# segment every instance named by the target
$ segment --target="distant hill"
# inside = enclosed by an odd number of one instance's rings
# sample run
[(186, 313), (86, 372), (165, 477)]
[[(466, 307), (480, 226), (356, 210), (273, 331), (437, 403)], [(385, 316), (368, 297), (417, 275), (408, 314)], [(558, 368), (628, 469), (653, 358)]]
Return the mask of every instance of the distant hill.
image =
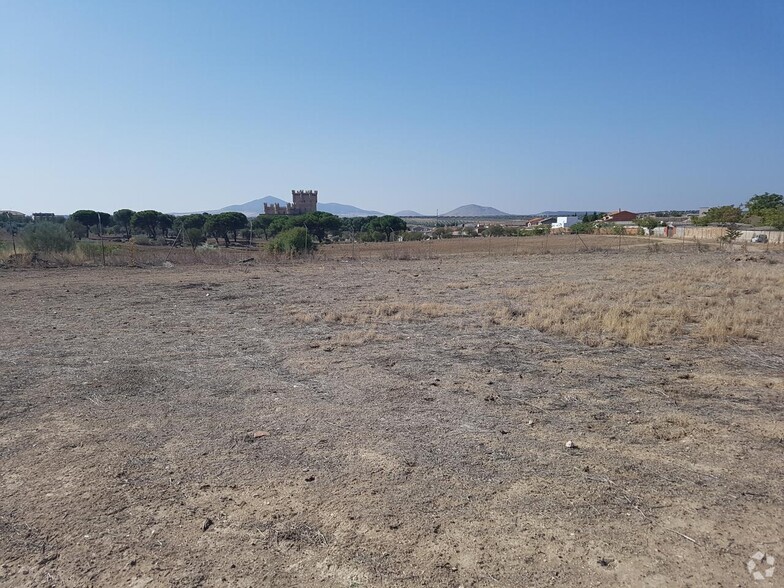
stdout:
[[(204, 211), (213, 214), (225, 212), (240, 212), (249, 216), (256, 216), (264, 213), (264, 204), (278, 204), (285, 207), (287, 201), (271, 196), (257, 199), (241, 204), (229, 205), (219, 209)], [(353, 206), (336, 203), (323, 203), (319, 202), (316, 208), (320, 211), (328, 212), (337, 216), (347, 217), (368, 216), (380, 216), (384, 214), (377, 211), (364, 210)], [(191, 213), (173, 213), (176, 215), (183, 215)]]
[[(250, 216), (255, 216), (263, 213), (265, 203), (272, 204), (277, 203), (283, 205), (287, 204), (284, 200), (271, 196), (257, 199), (241, 204), (229, 205), (219, 209), (209, 210), (201, 210), (196, 212), (207, 212), (211, 214), (215, 214), (223, 212), (240, 212)], [(175, 212), (174, 215), (177, 216), (192, 214), (192, 212)]]
[(423, 217), (426, 216), (418, 212), (411, 210), (405, 210), (394, 213), (394, 216), (401, 217)]
[(286, 201), (272, 196), (266, 196), (266, 197), (253, 200), (243, 204), (231, 205), (222, 208), (211, 212), (215, 213), (226, 212), (240, 212), (252, 215), (262, 214), (264, 210), (264, 204), (273, 204), (277, 203), (285, 206)]
[(492, 207), (482, 206), (474, 204), (470, 204), (459, 207), (451, 211), (445, 213), (440, 216), (471, 217), (486, 217), (513, 216)]
[(319, 202), (317, 205), (317, 210), (330, 213), (337, 216), (346, 217), (382, 216), (384, 213), (376, 211), (360, 209), (360, 208), (354, 206), (336, 203), (323, 203)]

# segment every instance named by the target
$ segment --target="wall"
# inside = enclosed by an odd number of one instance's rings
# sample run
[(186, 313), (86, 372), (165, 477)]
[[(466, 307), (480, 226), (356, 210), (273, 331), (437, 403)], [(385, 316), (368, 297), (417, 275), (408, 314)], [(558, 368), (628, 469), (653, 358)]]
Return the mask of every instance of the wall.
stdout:
[[(685, 226), (675, 227), (675, 233), (671, 238), (676, 239), (701, 240), (699, 241), (715, 242), (725, 235), (726, 229), (722, 227), (707, 227)], [(769, 244), (784, 244), (784, 231), (743, 229), (736, 242), (750, 242), (755, 235), (763, 234), (767, 236)], [(654, 236), (664, 237), (664, 231), (665, 227), (656, 227), (654, 230)]]

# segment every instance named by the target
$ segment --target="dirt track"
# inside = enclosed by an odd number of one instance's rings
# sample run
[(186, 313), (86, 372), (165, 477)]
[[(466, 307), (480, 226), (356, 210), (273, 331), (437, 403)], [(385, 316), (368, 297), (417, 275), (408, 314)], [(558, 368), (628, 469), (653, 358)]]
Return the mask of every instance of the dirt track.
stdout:
[[(706, 279), (721, 280), (725, 264), (739, 263), (716, 254), (684, 256), (638, 252), (610, 259), (603, 253), (490, 258), (474, 255), (421, 260), (209, 267), (0, 270), (1, 400), (0, 583), (16, 586), (591, 586), (756, 585), (745, 565), (758, 549), (783, 559), (784, 481), (783, 439), (784, 349), (750, 340), (712, 348), (677, 337), (665, 345), (596, 347), (491, 320), (485, 309), (507, 289), (549, 280), (576, 281), (628, 259), (652, 271), (699, 267)], [(619, 270), (614, 282), (634, 288), (634, 278)], [(779, 262), (768, 271), (784, 276)]]

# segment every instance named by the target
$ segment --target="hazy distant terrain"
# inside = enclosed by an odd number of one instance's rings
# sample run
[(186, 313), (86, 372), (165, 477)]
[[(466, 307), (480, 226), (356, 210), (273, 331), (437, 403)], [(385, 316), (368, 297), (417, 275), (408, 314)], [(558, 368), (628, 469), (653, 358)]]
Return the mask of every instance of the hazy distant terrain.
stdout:
[(510, 216), (510, 214), (491, 207), (474, 204), (469, 204), (457, 208), (448, 212), (442, 214), (441, 216), (470, 217), (487, 217)]

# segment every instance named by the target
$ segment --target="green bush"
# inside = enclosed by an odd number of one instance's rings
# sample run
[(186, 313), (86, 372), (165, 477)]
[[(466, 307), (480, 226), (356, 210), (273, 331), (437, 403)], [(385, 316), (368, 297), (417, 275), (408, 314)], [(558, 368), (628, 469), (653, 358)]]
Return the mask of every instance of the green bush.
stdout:
[(595, 227), (594, 223), (590, 222), (582, 222), (574, 224), (570, 228), (570, 232), (578, 234), (590, 234), (595, 231)]
[(147, 246), (152, 244), (152, 240), (148, 236), (144, 235), (135, 235), (131, 240), (134, 244), (142, 246)]
[(297, 227), (284, 230), (268, 243), (268, 249), (274, 253), (278, 253), (299, 254), (315, 250), (315, 244), (304, 227)]
[(66, 252), (72, 250), (75, 242), (63, 225), (47, 222), (37, 222), (26, 226), (22, 231), (20, 235), (23, 244), (28, 251), (34, 253)]

